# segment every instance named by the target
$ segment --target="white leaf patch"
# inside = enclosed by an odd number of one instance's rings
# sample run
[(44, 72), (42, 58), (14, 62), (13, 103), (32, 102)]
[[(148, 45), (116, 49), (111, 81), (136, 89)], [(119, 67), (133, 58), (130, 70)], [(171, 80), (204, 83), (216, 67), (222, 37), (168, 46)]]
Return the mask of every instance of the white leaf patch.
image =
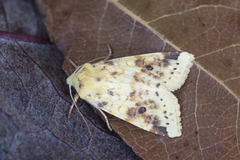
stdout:
[(180, 88), (185, 81), (191, 68), (194, 57), (192, 54), (185, 52), (160, 52), (134, 56), (124, 57), (101, 62), (93, 64), (87, 63), (82, 66), (80, 70), (73, 74), (67, 79), (67, 83), (75, 88), (80, 97), (97, 108), (105, 111), (136, 126), (159, 135), (163, 135), (163, 132), (167, 132), (170, 138), (182, 136), (182, 130), (180, 114), (180, 106), (176, 97), (170, 92)]

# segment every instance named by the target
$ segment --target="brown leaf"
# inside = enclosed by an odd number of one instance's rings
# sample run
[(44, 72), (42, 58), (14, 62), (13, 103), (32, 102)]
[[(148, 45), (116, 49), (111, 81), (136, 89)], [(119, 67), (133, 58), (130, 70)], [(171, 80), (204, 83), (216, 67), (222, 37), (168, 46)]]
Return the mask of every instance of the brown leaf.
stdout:
[[(0, 42), (1, 49), (0, 56), (0, 62), (1, 68), (0, 73), (1, 77), (0, 100), (0, 132), (1, 130), (0, 139), (4, 140), (0, 145), (2, 146), (0, 152), (1, 157), (8, 159), (61, 159), (105, 159), (108, 157), (116, 157), (120, 159), (127, 157), (131, 159), (138, 159), (124, 143), (118, 137), (101, 130), (101, 124), (95, 123), (101, 121), (92, 110), (85, 111), (85, 116), (91, 117), (91, 121), (87, 120), (94, 137), (93, 140), (89, 135), (86, 125), (82, 119), (77, 113), (73, 114), (71, 119), (68, 119), (67, 116), (71, 103), (68, 92), (68, 88), (66, 84), (66, 76), (60, 68), (63, 58), (55, 46), (47, 44), (39, 44), (1, 39)], [(82, 105), (80, 110), (83, 110), (88, 106)], [(43, 53), (52, 53), (50, 54), (41, 54)]]
[[(239, 24), (240, 18), (239, 6), (237, 2), (232, 0), (226, 1), (182, 1), (174, 0), (170, 2), (166, 1), (127, 0), (71, 1), (68, 3), (61, 3), (55, 0), (50, 0), (47, 15), (45, 22), (47, 26), (51, 39), (69, 59), (71, 59), (75, 64), (80, 65), (90, 60), (103, 56), (107, 56), (108, 52), (107, 44), (110, 44), (114, 52), (113, 57), (119, 57), (161, 51), (186, 51), (194, 54), (196, 59), (186, 82), (182, 88), (174, 93), (178, 97), (181, 107), (183, 131), (183, 136), (179, 138), (174, 138), (162, 137), (149, 133), (111, 116), (109, 118), (114, 129), (128, 145), (132, 147), (136, 154), (145, 159), (240, 159), (239, 140), (239, 111), (240, 79), (240, 52), (239, 47), (240, 36)], [(63, 67), (69, 75), (75, 70), (70, 63), (65, 61)]]
[(66, 118), (71, 105), (71, 101), (66, 83), (67, 76), (61, 68), (63, 61), (63, 56), (59, 51), (55, 45), (50, 44), (45, 31), (44, 26), (41, 22), (42, 16), (38, 14), (37, 8), (33, 5), (33, 1), (29, 0), (9, 0), (0, 2), (0, 13), (1, 17), (0, 22), (3, 31), (0, 31), (0, 129), (0, 159), (61, 159), (106, 159), (110, 157), (114, 159), (140, 159), (132, 152), (131, 148), (124, 143), (117, 134), (104, 130), (104, 123), (91, 109), (86, 111), (87, 105), (81, 105), (81, 109), (84, 113), (91, 130), (95, 138), (91, 138), (84, 122), (78, 113), (74, 112), (71, 119)]

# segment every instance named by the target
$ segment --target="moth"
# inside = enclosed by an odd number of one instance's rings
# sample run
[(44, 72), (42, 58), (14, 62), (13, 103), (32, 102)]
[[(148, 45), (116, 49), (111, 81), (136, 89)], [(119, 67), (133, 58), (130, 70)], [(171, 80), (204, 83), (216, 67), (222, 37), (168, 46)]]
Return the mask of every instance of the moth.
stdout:
[[(172, 138), (181, 136), (182, 133), (180, 105), (178, 103), (178, 99), (174, 96), (172, 92), (180, 88), (184, 83), (189, 73), (194, 57), (192, 54), (185, 52), (158, 52), (140, 55), (118, 58), (110, 60), (104, 60), (94, 64), (86, 63), (73, 73), (67, 80), (68, 85), (74, 87), (81, 99), (86, 101), (99, 110), (104, 117), (110, 130), (112, 130), (103, 111), (111, 114), (144, 130), (161, 135), (165, 132)], [(79, 97), (74, 97), (75, 101)]]

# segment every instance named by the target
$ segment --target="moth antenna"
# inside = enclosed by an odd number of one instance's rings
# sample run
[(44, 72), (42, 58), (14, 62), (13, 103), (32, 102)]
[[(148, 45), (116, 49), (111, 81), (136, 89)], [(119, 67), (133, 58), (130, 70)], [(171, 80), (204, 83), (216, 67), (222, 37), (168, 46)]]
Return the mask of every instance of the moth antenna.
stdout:
[(78, 101), (79, 95), (76, 93), (74, 97), (75, 98), (73, 98), (71, 90), (71, 86), (69, 84), (69, 87), (70, 95), (73, 101), (73, 105), (72, 103), (71, 107), (69, 111), (68, 118), (70, 118), (73, 107), (75, 106), (80, 114), (84, 121), (87, 126), (89, 132), (92, 138), (94, 138), (92, 134), (88, 124), (83, 115), (80, 111), (76, 103), (77, 99)]
[[(111, 57), (112, 55), (112, 50), (109, 44), (108, 43), (107, 47), (108, 45), (109, 53), (107, 57), (105, 56), (99, 57), (87, 62), (87, 63), (91, 63), (99, 59), (101, 59), (106, 58), (102, 61), (105, 61)], [(75, 65), (75, 64), (72, 60), (67, 57), (66, 58), (76, 69), (72, 74), (76, 73), (83, 65), (79, 66)]]
[[(74, 99), (72, 95), (71, 86), (69, 84), (69, 92), (72, 100), (74, 103)], [(69, 111), (68, 118), (70, 118), (72, 110), (74, 106), (74, 104), (73, 102)]]
[[(73, 62), (68, 58), (66, 56), (66, 58), (76, 69), (72, 74), (76, 73), (79, 69), (82, 69), (80, 68), (84, 65), (78, 66), (77, 66), (73, 63), (75, 62)], [(89, 63), (90, 63), (99, 59), (102, 59), (106, 56), (101, 56), (103, 57), (99, 57), (90, 61), (86, 62)], [(106, 58), (105, 59), (109, 58), (109, 56)]]
[(104, 58), (103, 62), (104, 61), (105, 61), (111, 57), (112, 55), (112, 50), (109, 44), (108, 43), (107, 47), (108, 45), (109, 53), (107, 57), (105, 56), (99, 57), (92, 60), (87, 63), (89, 63), (93, 62), (99, 59), (103, 59)]
[(78, 68), (78, 66), (76, 66), (74, 62), (70, 59), (68, 57), (64, 57), (76, 68)]
[(95, 107), (103, 116), (105, 120), (110, 131), (112, 131), (112, 129), (108, 121), (108, 119), (104, 112), (100, 109), (96, 107)]
[(75, 65), (75, 64), (72, 60), (67, 57), (65, 57), (76, 69), (75, 70), (72, 74), (76, 73), (83, 65), (79, 66)]

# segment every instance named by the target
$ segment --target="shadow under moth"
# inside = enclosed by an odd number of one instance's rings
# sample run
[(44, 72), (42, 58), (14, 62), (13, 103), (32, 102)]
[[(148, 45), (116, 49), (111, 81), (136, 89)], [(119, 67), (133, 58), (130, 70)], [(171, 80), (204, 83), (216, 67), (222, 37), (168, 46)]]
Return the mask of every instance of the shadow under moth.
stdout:
[[(182, 131), (180, 112), (180, 106), (176, 97), (172, 93), (183, 85), (189, 73), (194, 57), (192, 54), (185, 52), (159, 52), (155, 53), (152, 53), (134, 56), (130, 56), (126, 57), (109, 60), (104, 60), (94, 64), (86, 63), (74, 72), (67, 80), (70, 87), (73, 86), (80, 97), (82, 99), (89, 103), (102, 113), (110, 130), (112, 130), (103, 111), (111, 114), (140, 128), (156, 134), (163, 135), (162, 129), (164, 128), (170, 138), (178, 137), (182, 135)], [(76, 103), (76, 96), (74, 100)]]

